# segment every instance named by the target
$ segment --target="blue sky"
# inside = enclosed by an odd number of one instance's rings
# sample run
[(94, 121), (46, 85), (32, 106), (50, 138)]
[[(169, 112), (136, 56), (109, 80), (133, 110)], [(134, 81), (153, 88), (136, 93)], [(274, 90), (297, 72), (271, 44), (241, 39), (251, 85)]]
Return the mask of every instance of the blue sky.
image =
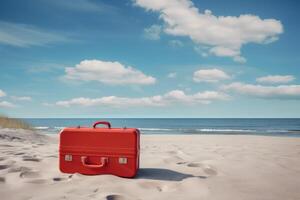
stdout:
[(243, 1), (229, 0), (223, 4), (216, 0), (198, 1), (182, 0), (152, 1), (148, 0), (106, 1), (79, 0), (73, 1), (22, 0), (0, 1), (0, 113), (15, 117), (300, 117), (300, 66), (299, 11), (300, 5), (298, 1)]

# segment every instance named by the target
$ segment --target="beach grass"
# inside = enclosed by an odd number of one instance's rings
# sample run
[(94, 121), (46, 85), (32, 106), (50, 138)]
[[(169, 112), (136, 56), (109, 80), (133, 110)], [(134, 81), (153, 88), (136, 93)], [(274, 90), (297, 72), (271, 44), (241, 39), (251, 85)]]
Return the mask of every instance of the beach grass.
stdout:
[(4, 116), (0, 116), (0, 127), (3, 128), (7, 128), (20, 129), (33, 130), (32, 126), (29, 124), (19, 119), (12, 118)]

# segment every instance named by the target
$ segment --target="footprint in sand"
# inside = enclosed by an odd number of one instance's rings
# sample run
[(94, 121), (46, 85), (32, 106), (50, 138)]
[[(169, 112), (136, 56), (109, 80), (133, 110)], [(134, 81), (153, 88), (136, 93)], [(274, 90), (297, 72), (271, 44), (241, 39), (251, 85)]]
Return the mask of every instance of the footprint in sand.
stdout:
[(12, 151), (3, 151), (3, 153), (11, 155), (15, 153)]
[(36, 171), (25, 171), (21, 172), (19, 176), (22, 178), (36, 178), (40, 177), (40, 173)]
[(108, 195), (106, 196), (106, 200), (123, 200), (127, 199), (123, 196), (121, 195), (111, 194), (113, 195)]
[(2, 161), (6, 159), (5, 157), (0, 157), (0, 161)]
[(104, 198), (106, 198), (106, 200), (133, 200), (135, 199), (131, 198), (121, 195), (117, 194), (110, 194), (112, 195), (108, 195)]
[(218, 173), (216, 168), (207, 164), (200, 163), (194, 162), (190, 163), (188, 163), (187, 166), (189, 167), (193, 167), (197, 168), (198, 167), (202, 169), (207, 175), (212, 176), (216, 176)]
[(29, 161), (36, 162), (40, 162), (41, 159), (35, 157), (29, 156), (23, 156), (23, 161)]
[(175, 164), (182, 165), (188, 163), (184, 161), (182, 162), (178, 162)]
[(50, 155), (45, 157), (49, 158), (58, 158), (58, 156), (56, 155)]
[(182, 162), (183, 158), (180, 158), (182, 157), (175, 155), (171, 155), (173, 156), (164, 159), (163, 161), (168, 164), (168, 163), (172, 163), (176, 162), (179, 163), (177, 162)]
[(6, 169), (10, 167), (9, 165), (0, 165), (0, 170), (2, 170)]
[(43, 184), (47, 182), (47, 180), (43, 179), (36, 179), (32, 180), (26, 181), (27, 183), (38, 184)]
[(150, 189), (154, 189), (160, 192), (162, 191), (162, 190), (161, 186), (157, 183), (154, 182), (150, 182), (146, 181), (148, 182), (143, 182), (139, 183), (139, 186), (143, 187), (141, 188)]
[(99, 188), (97, 188), (92, 191), (95, 193), (97, 193), (99, 190)]
[(3, 183), (5, 183), (5, 177), (0, 177), (0, 184)]
[(188, 163), (187, 166), (190, 167), (202, 167), (202, 164), (200, 163)]
[(14, 146), (6, 144), (0, 144), (0, 147), (14, 147)]
[(55, 182), (59, 182), (62, 181), (67, 180), (67, 178), (61, 177), (55, 177), (51, 179)]
[(15, 155), (24, 155), (26, 153), (22, 152), (18, 152), (18, 153), (13, 154)]
[(211, 176), (216, 176), (218, 174), (217, 170), (209, 166), (210, 167), (207, 167), (203, 169), (205, 173)]
[(177, 151), (167, 151), (168, 154), (173, 154), (171, 155), (177, 154)]
[(30, 168), (22, 166), (21, 167), (15, 166), (14, 166), (10, 168), (8, 172), (11, 173), (19, 172), (30, 171)]

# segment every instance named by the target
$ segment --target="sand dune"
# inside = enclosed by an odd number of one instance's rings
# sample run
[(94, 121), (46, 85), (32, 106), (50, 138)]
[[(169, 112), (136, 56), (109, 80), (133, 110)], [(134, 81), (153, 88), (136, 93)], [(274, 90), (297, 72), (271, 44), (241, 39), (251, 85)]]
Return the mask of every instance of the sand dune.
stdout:
[(135, 179), (126, 179), (109, 175), (95, 176), (86, 176), (78, 174), (62, 174), (58, 168), (58, 137), (45, 135), (30, 131), (18, 130), (0, 129), (0, 199), (28, 199), (32, 200), (61, 199), (98, 199), (115, 200), (156, 199), (241, 199), (268, 199), (272, 200), (281, 199), (300, 199), (300, 138), (267, 137), (261, 136), (242, 136), (198, 135), (180, 136), (176, 135), (142, 136), (141, 163), (141, 168), (138, 175)]

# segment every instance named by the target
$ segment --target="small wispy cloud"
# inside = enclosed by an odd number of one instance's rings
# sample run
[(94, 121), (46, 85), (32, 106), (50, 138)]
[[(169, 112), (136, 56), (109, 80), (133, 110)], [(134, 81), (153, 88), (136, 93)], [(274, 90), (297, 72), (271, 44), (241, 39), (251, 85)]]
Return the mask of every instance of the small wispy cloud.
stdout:
[(11, 108), (16, 107), (14, 104), (7, 101), (0, 101), (0, 107), (7, 108)]
[(269, 76), (265, 76), (257, 78), (256, 81), (259, 83), (266, 83), (273, 84), (284, 83), (288, 83), (296, 79), (295, 78), (295, 77), (291, 75), (267, 75)]
[(271, 86), (267, 86), (252, 84), (248, 84), (237, 82), (222, 86), (223, 91), (230, 91), (243, 95), (251, 96), (259, 98), (272, 99), (300, 99), (300, 85), (287, 85)]
[(55, 105), (60, 106), (66, 107), (75, 106), (101, 106), (122, 107), (135, 106), (133, 107), (139, 106), (143, 107), (144, 106), (153, 106), (155, 107), (166, 106), (178, 103), (197, 104), (208, 104), (213, 101), (220, 100), (229, 100), (230, 98), (228, 95), (221, 92), (215, 91), (208, 91), (200, 92), (193, 94), (187, 94), (181, 90), (173, 90), (169, 92), (162, 95), (160, 95), (145, 97), (134, 98), (113, 96), (106, 96), (98, 98), (88, 98), (84, 97), (74, 98), (69, 100), (61, 101), (56, 102)]
[(47, 31), (49, 30), (44, 30), (31, 25), (26, 24), (14, 23), (2, 21), (0, 21), (0, 44), (9, 45), (19, 47), (42, 46), (54, 43), (68, 42), (72, 40), (63, 35), (51, 32)]
[(146, 39), (153, 40), (158, 40), (160, 39), (160, 35), (162, 30), (161, 26), (157, 25), (153, 25), (149, 27), (144, 29), (144, 36)]
[(195, 71), (193, 75), (193, 80), (196, 82), (204, 82), (215, 83), (224, 80), (230, 79), (231, 77), (225, 72), (219, 69), (202, 69)]
[(11, 96), (11, 100), (12, 99), (15, 101), (32, 101), (32, 98), (28, 96)]
[[(27, 96), (11, 96), (7, 95), (4, 91), (0, 89), (0, 99), (1, 97), (8, 98), (9, 98), (13, 100), (14, 101), (31, 101), (32, 99), (31, 97)], [(15, 105), (15, 104), (8, 101), (2, 100), (0, 100), (0, 107), (5, 108), (10, 108), (17, 107), (17, 105)]]

